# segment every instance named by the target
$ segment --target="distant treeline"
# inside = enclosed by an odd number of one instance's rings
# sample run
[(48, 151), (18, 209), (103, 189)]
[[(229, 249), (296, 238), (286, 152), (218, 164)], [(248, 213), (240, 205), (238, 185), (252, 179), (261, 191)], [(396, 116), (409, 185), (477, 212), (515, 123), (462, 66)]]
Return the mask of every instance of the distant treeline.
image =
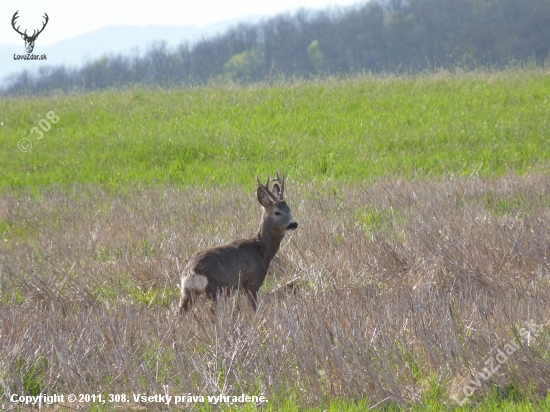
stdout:
[(158, 85), (162, 87), (178, 84), (202, 84), (212, 81), (256, 82), (272, 78), (305, 77), (332, 74), (349, 74), (366, 71), (375, 73), (388, 72), (397, 73), (439, 68), (504, 67), (513, 61), (520, 62), (533, 61), (542, 65), (550, 58), (550, 0), (373, 0), (361, 5), (318, 12), (305, 11), (277, 16), (256, 24), (243, 24), (215, 37), (201, 40), (193, 44), (183, 44), (171, 51), (162, 43), (152, 45), (143, 57), (130, 57), (122, 55), (104, 57), (79, 69), (60, 67), (44, 67), (36, 74), (22, 73), (12, 78), (2, 95), (34, 93), (55, 90), (91, 90), (135, 84)]

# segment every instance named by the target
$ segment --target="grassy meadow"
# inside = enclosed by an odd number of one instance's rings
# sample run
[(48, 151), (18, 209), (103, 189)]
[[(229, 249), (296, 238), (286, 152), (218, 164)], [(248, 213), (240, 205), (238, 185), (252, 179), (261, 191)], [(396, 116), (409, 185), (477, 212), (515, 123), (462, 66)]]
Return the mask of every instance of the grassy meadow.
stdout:
[[(213, 184), (225, 186), (237, 183), (249, 185), (256, 174), (264, 175), (281, 168), (296, 180), (351, 182), (371, 181), (380, 177), (403, 178), (440, 176), (503, 175), (510, 171), (524, 174), (533, 167), (548, 164), (550, 147), (547, 143), (550, 126), (550, 77), (547, 72), (533, 69), (490, 73), (452, 75), (445, 73), (413, 77), (385, 78), (368, 77), (245, 87), (206, 87), (193, 89), (112, 91), (37, 98), (12, 98), (0, 100), (0, 151), (3, 159), (0, 186), (33, 188), (90, 183), (119, 189), (133, 182), (145, 184)], [(31, 130), (52, 111), (60, 119), (41, 137)], [(29, 139), (32, 145), (30, 153), (17, 150), (20, 139)]]
[[(250, 86), (217, 86), (164, 90), (136, 89), (0, 99), (0, 391), (2, 410), (23, 408), (10, 400), (11, 395), (95, 394), (95, 400), (41, 406), (45, 410), (132, 410), (391, 411), (550, 410), (550, 72), (528, 68), (496, 72), (426, 74), (410, 77), (359, 77)], [(179, 273), (193, 252), (254, 234), (262, 213), (255, 197), (256, 175), (264, 179), (278, 169), (288, 173), (286, 197), (300, 228), (285, 238), (260, 291), (258, 311), (254, 313), (241, 298), (221, 300), (214, 315), (203, 298), (187, 316), (175, 316), (179, 295)], [(264, 403), (202, 402), (197, 396), (265, 396)], [(167, 395), (184, 399), (180, 405), (134, 401), (133, 395)], [(43, 125), (42, 136), (30, 130)]]

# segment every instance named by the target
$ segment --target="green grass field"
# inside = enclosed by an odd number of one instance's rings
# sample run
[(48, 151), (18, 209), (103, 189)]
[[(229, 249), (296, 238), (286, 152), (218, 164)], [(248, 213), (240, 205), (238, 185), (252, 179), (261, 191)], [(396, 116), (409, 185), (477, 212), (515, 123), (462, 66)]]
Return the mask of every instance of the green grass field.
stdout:
[[(298, 411), (519, 411), (550, 410), (550, 261), (548, 247), (550, 240), (550, 71), (528, 67), (499, 72), (421, 74), (413, 77), (360, 77), (262, 85), (163, 90), (137, 89), (80, 94), (0, 99), (0, 407), (17, 408), (7, 395), (70, 394), (122, 394), (265, 395), (270, 402), (262, 405), (195, 405), (193, 410)], [(221, 301), (214, 317), (203, 300), (188, 317), (172, 317), (179, 295), (179, 268), (196, 251), (253, 234), (261, 213), (253, 191), (256, 175), (263, 179), (278, 169), (288, 175), (287, 199), (300, 228), (286, 237), (261, 289), (259, 312), (236, 308), (236, 300)], [(477, 385), (473, 382), (489, 359), (514, 338), (520, 343), (497, 372)], [(67, 403), (69, 409), (114, 410), (168, 410), (160, 404)], [(527, 319), (542, 326), (526, 338), (519, 332)]]
[[(0, 100), (0, 151), (3, 161), (0, 186), (42, 188), (52, 184), (100, 183), (106, 187), (122, 187), (132, 182), (190, 184), (216, 183), (223, 186), (235, 182), (248, 183), (251, 176), (281, 169), (298, 180), (370, 181), (382, 176), (400, 178), (457, 175), (501, 176), (510, 170), (522, 174), (533, 168), (543, 167), (550, 158), (550, 76), (544, 71), (533, 69), (504, 72), (452, 75), (447, 73), (395, 78), (360, 77), (351, 79), (227, 88), (207, 87), (197, 89), (105, 91), (87, 94), (36, 98), (12, 98)], [(60, 120), (42, 135), (30, 132), (51, 110)], [(30, 152), (18, 151), (18, 142), (25, 137), (33, 143)]]

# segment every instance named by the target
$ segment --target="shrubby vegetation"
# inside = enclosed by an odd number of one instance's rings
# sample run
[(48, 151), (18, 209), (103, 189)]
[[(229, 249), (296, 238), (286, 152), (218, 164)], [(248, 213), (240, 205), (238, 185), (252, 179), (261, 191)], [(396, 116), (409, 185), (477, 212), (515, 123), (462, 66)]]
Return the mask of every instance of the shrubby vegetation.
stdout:
[[(289, 180), (287, 198), (301, 227), (286, 238), (260, 293), (259, 311), (254, 314), (243, 298), (240, 311), (235, 300), (221, 301), (214, 317), (204, 298), (184, 317), (172, 318), (179, 299), (178, 270), (195, 251), (254, 233), (260, 213), (253, 191), (253, 179), (247, 186), (233, 185), (229, 176), (216, 187), (161, 185), (149, 188), (134, 186), (125, 193), (107, 193), (96, 185), (76, 185), (70, 190), (52, 187), (40, 197), (23, 190), (0, 195), (0, 407), (12, 411), (11, 394), (68, 393), (127, 394), (130, 403), (93, 404), (93, 411), (140, 410), (170, 410), (161, 404), (133, 402), (133, 394), (265, 396), (269, 404), (215, 408), (207, 404), (189, 405), (200, 411), (366, 411), (373, 407), (378, 411), (547, 411), (550, 407), (550, 293), (548, 247), (550, 236), (550, 192), (547, 176), (535, 173), (523, 178), (511, 174), (501, 179), (459, 178), (422, 182), (389, 180), (370, 185), (317, 183)], [(518, 347), (505, 361), (487, 364), (514, 339)], [(58, 405), (69, 410), (92, 406), (89, 402)], [(522, 331), (527, 321), (537, 325), (527, 338)]]
[(201, 40), (194, 44), (183, 44), (171, 51), (162, 43), (151, 45), (145, 57), (111, 56), (102, 58), (79, 69), (60, 67), (43, 68), (35, 75), (25, 72), (13, 78), (2, 94), (34, 93), (55, 90), (69, 91), (74, 89), (91, 90), (140, 83), (165, 87), (180, 84), (204, 84), (212, 80), (219, 81), (259, 82), (270, 78), (355, 73), (366, 71), (376, 73), (387, 72), (398, 73), (437, 68), (505, 67), (512, 61), (525, 62), (530, 59), (541, 66), (548, 59), (550, 48), (550, 0), (375, 0), (350, 8), (332, 9), (320, 12), (300, 11), (294, 14), (283, 14), (256, 24), (240, 25), (221, 35)]

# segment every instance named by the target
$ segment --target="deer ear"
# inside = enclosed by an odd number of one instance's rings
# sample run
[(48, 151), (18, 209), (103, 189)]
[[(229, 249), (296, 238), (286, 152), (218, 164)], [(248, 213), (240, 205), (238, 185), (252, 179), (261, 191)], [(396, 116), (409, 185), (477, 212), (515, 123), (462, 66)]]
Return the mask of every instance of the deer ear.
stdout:
[(281, 198), (281, 191), (280, 187), (276, 182), (273, 186), (272, 191), (278, 198)]
[(268, 194), (266, 192), (262, 187), (258, 187), (257, 192), (257, 197), (259, 202), (264, 208), (269, 206), (271, 205), (271, 201)]

